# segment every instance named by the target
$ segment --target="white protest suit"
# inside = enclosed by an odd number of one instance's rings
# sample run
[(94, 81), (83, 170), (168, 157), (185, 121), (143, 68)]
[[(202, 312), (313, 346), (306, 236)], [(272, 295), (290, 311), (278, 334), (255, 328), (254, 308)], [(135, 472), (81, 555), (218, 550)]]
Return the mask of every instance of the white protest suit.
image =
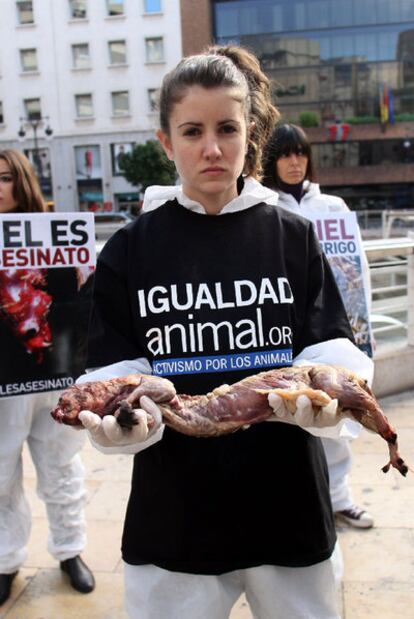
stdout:
[[(332, 504), (334, 512), (350, 508), (354, 504), (347, 481), (347, 477), (352, 465), (352, 455), (348, 439), (334, 439), (321, 437), (327, 459), (330, 477), (330, 489)], [(308, 215), (350, 211), (350, 210), (342, 198), (321, 193), (319, 185), (305, 180), (303, 184), (304, 193), (299, 204), (293, 196), (278, 189), (277, 191), (279, 198), (278, 205), (285, 209), (309, 219)], [(361, 256), (362, 278), (368, 313), (371, 305), (371, 290), (369, 268), (365, 253), (363, 251)], [(341, 364), (339, 359), (331, 362)]]
[(24, 493), (23, 484), (22, 450), (26, 440), (37, 474), (37, 494), (45, 502), (50, 530), (47, 549), (57, 561), (62, 561), (80, 554), (86, 543), (85, 523), (83, 509), (85, 498), (83, 467), (78, 453), (82, 447), (86, 438), (84, 432), (75, 432), (72, 428), (57, 424), (49, 413), (56, 405), (59, 395), (57, 391), (0, 399), (0, 574), (10, 574), (18, 570), (25, 560), (27, 554), (26, 547), (30, 535), (31, 523), (30, 507)]

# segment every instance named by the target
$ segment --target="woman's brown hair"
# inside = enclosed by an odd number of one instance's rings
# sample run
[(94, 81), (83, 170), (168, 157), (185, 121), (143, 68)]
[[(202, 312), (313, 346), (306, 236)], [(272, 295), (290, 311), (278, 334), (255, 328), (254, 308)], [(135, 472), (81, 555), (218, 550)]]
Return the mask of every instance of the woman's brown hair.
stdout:
[(6, 162), (9, 167), (13, 182), (13, 197), (17, 205), (16, 210), (19, 212), (42, 212), (47, 210), (37, 178), (30, 162), (25, 155), (19, 151), (12, 149), (0, 150), (0, 159)]
[(169, 73), (164, 78), (160, 95), (160, 124), (163, 132), (169, 135), (169, 119), (174, 105), (182, 100), (188, 88), (197, 85), (207, 88), (228, 87), (238, 87), (242, 93), (247, 123), (253, 123), (249, 138), (243, 173), (260, 179), (262, 169), (261, 164), (262, 150), (279, 116), (278, 112), (271, 102), (270, 87), (269, 80), (262, 71), (258, 59), (250, 52), (244, 48), (233, 45), (227, 46), (211, 46), (203, 53), (185, 58)]

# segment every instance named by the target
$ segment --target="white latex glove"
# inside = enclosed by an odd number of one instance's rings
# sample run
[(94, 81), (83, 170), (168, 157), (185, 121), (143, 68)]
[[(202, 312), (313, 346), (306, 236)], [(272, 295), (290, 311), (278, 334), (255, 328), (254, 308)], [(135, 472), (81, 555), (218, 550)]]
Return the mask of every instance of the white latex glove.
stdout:
[(311, 400), (305, 395), (298, 396), (296, 403), (296, 410), (294, 414), (290, 413), (286, 406), (285, 402), (282, 397), (274, 393), (270, 393), (268, 397), (268, 403), (273, 410), (276, 418), (272, 420), (298, 425), (303, 428), (310, 428), (312, 427), (321, 428), (338, 425), (339, 420), (336, 414), (338, 405), (338, 401), (334, 399), (327, 406), (318, 408), (315, 413), (313, 409)]
[[(140, 409), (134, 409), (134, 416), (138, 423), (131, 428), (123, 428), (113, 415), (107, 415), (102, 418), (98, 415), (88, 410), (84, 410), (79, 413), (79, 418), (83, 425), (88, 431), (92, 442), (102, 447), (109, 447), (135, 445), (148, 440), (159, 430), (162, 423), (162, 418), (160, 408), (147, 396), (140, 397)], [(147, 423), (147, 413), (151, 415), (155, 421), (154, 425), (149, 431)]]

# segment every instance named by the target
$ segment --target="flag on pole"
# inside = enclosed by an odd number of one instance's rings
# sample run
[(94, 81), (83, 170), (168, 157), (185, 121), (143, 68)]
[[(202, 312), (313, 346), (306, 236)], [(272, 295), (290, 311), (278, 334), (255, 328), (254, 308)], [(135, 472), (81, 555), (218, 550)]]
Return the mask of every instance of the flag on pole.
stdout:
[(394, 112), (394, 97), (393, 92), (390, 88), (388, 94), (388, 109), (389, 121), (390, 125), (395, 123)]
[(379, 94), (380, 118), (381, 125), (385, 126), (389, 120), (389, 96), (388, 89), (386, 84), (382, 84), (380, 87)]

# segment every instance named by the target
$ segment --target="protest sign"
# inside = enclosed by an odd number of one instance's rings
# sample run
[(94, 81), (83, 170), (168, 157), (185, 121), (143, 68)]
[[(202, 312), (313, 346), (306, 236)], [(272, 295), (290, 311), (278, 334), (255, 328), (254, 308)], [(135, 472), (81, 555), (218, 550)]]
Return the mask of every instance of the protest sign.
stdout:
[(0, 398), (39, 392), (63, 389), (71, 385), (85, 369), (87, 333), (91, 296), (92, 276), (96, 263), (93, 213), (17, 213), (0, 215)]
[(369, 317), (369, 310), (362, 272), (362, 262), (363, 250), (355, 212), (344, 211), (340, 212), (319, 213), (307, 214), (308, 218), (312, 220), (322, 248), (329, 262), (342, 297), (353, 332), (357, 346), (371, 358), (373, 353), (371, 327)]

